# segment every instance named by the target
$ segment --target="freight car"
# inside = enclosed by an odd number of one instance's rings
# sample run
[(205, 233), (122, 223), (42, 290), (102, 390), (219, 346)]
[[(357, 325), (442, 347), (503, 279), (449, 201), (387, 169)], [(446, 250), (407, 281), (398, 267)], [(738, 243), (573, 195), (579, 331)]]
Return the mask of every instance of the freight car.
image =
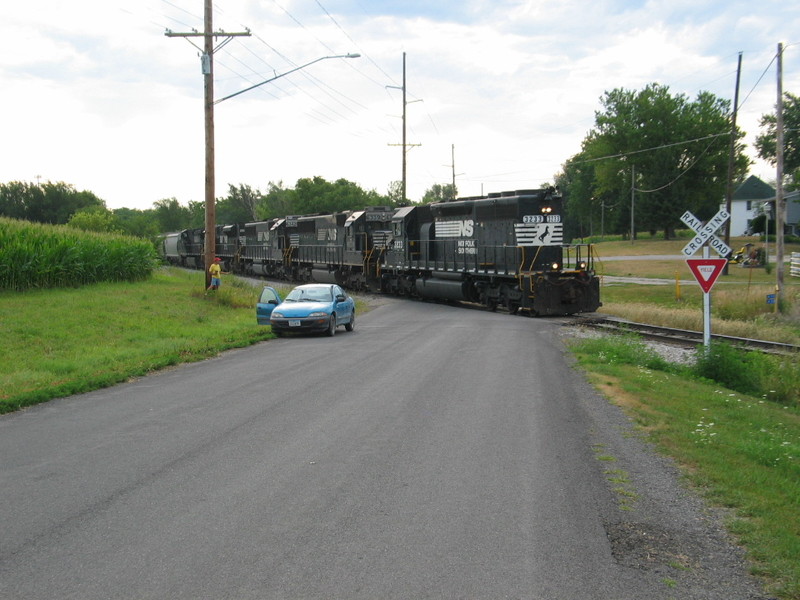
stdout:
[[(434, 300), (478, 303), (494, 311), (500, 306), (512, 314), (520, 312), (530, 315), (564, 315), (594, 311), (600, 307), (599, 282), (593, 267), (594, 256), (590, 245), (567, 246), (563, 242), (563, 200), (553, 188), (498, 193), (446, 202), (398, 208), (376, 207), (327, 215), (292, 216), (240, 225), (219, 226), (216, 231), (217, 255), (224, 260), (226, 270), (300, 282), (314, 281), (336, 283), (346, 288)], [(202, 230), (186, 230), (164, 240), (165, 257), (173, 263), (202, 265)]]

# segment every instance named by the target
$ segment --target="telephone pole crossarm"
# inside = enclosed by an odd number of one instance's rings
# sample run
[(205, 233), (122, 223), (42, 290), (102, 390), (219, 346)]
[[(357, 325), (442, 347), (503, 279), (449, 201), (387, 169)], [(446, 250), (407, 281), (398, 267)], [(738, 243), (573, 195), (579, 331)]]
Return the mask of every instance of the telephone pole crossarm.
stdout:
[(206, 33), (194, 31), (190, 32), (174, 32), (168, 29), (165, 33), (165, 37), (181, 37), (186, 39), (202, 53), (206, 53), (206, 50), (194, 44), (190, 38), (202, 37), (212, 39), (219, 37), (227, 38), (221, 42), (211, 50), (212, 54), (223, 47), (235, 37), (248, 37), (252, 34), (250, 31), (230, 33), (222, 31)]

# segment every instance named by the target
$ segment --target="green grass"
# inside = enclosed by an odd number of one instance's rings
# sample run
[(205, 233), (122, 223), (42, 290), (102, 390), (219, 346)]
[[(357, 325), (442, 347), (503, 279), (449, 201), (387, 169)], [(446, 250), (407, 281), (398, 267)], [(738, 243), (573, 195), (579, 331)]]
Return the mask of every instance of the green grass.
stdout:
[[(689, 480), (713, 503), (734, 509), (729, 527), (745, 546), (752, 561), (754, 573), (763, 576), (771, 593), (785, 599), (800, 600), (800, 428), (800, 411), (797, 404), (766, 400), (767, 394), (750, 395), (735, 391), (700, 376), (692, 369), (668, 364), (653, 356), (642, 343), (630, 337), (609, 336), (598, 339), (576, 340), (570, 346), (597, 388), (627, 411), (646, 435), (681, 465)], [(792, 386), (798, 386), (796, 370)], [(635, 489), (635, 480), (625, 488)]]
[[(607, 241), (598, 242), (596, 238), (594, 241), (595, 249), (599, 257), (654, 255), (668, 255), (681, 256), (681, 250), (693, 235), (687, 230), (679, 230), (677, 239), (664, 240), (662, 235), (651, 237), (647, 234), (639, 234), (638, 239), (632, 242), (629, 240), (611, 239), (611, 235), (606, 237)], [(757, 246), (763, 246), (764, 242), (756, 236), (750, 236), (732, 237), (729, 245), (735, 252), (749, 242)], [(788, 257), (792, 252), (800, 252), (800, 244), (788, 243), (785, 246), (785, 253)], [(775, 244), (772, 235), (768, 246), (771, 256), (775, 256)]]
[(226, 276), (220, 290), (207, 296), (203, 293), (204, 273), (163, 268), (149, 279), (136, 283), (107, 283), (75, 288), (21, 292), (0, 291), (0, 333), (4, 341), (0, 349), (3, 367), (0, 377), (0, 414), (54, 398), (104, 387), (169, 366), (210, 357), (226, 349), (245, 346), (273, 337), (270, 327), (256, 325), (254, 308), (259, 288)]
[[(713, 502), (734, 508), (737, 516), (729, 525), (747, 547), (758, 572), (768, 578), (772, 592), (785, 599), (800, 600), (800, 447), (800, 414), (796, 402), (776, 403), (800, 389), (796, 363), (763, 369), (780, 380), (772, 389), (769, 380), (758, 379), (763, 393), (751, 395), (727, 389), (685, 369), (675, 367), (628, 339), (618, 343), (606, 340), (582, 342), (573, 348), (597, 387), (631, 412), (643, 430), (685, 467), (688, 476)], [(4, 341), (0, 355), (4, 366), (0, 380), (0, 414), (54, 398), (107, 386), (169, 366), (210, 357), (226, 349), (245, 346), (274, 337), (269, 328), (256, 325), (254, 309), (258, 288), (227, 275), (219, 292), (204, 295), (204, 273), (164, 268), (139, 283), (100, 283), (79, 288), (0, 292), (0, 332)], [(701, 294), (687, 290), (679, 301), (670, 286), (603, 286), (603, 301), (608, 306), (641, 307), (649, 313), (700, 313)], [(636, 481), (619, 468), (605, 470), (619, 497), (621, 509), (630, 510), (636, 499)], [(766, 328), (768, 315), (738, 314), (730, 308), (730, 319), (746, 319)], [(777, 325), (795, 335), (798, 327), (791, 317)], [(603, 452), (596, 459), (613, 466), (615, 457)], [(733, 359), (726, 369), (740, 369)], [(737, 322), (719, 317), (716, 322)], [(718, 308), (729, 303), (716, 301)]]

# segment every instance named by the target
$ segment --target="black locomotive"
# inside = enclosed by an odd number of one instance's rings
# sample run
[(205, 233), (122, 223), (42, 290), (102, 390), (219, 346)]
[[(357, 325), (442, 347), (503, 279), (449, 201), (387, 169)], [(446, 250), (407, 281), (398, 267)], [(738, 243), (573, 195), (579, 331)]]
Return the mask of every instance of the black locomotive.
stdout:
[[(478, 303), (494, 310), (501, 306), (513, 314), (521, 311), (530, 315), (564, 315), (597, 310), (601, 305), (591, 245), (563, 245), (563, 201), (553, 188), (498, 193), (438, 203), (397, 208), (377, 207), (325, 215), (291, 216), (244, 224), (218, 226), (216, 232), (216, 253), (224, 262), (226, 271), (299, 282), (330, 282), (351, 289), (429, 299)], [(175, 265), (203, 268), (204, 230), (193, 229), (167, 235), (163, 243), (164, 258)]]

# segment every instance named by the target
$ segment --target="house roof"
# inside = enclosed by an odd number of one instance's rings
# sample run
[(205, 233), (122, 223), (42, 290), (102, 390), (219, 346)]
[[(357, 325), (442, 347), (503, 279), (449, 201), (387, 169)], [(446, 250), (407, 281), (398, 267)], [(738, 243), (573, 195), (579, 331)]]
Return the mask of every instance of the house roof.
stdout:
[(770, 198), (774, 198), (776, 193), (775, 189), (755, 176), (751, 175), (735, 190), (732, 200), (757, 200)]

